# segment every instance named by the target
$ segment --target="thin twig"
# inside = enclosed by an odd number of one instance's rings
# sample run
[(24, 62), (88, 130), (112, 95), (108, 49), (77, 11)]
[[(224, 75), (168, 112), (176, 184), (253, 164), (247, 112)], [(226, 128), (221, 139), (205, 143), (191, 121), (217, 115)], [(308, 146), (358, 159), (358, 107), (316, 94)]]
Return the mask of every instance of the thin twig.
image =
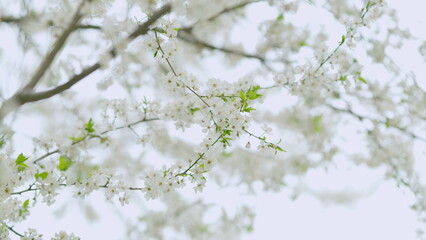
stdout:
[[(345, 36), (343, 36), (337, 47), (333, 50), (333, 52), (320, 62), (320, 65), (316, 68), (315, 72), (319, 72), (317, 71), (327, 62), (332, 58), (344, 43), (345, 41)], [(371, 7), (375, 5), (375, 3), (368, 2), (366, 6), (366, 7), (361, 10), (361, 20), (364, 20), (366, 14), (367, 14)], [(351, 30), (352, 32), (353, 28), (349, 28), (346, 32), (346, 36)]]
[[(186, 173), (192, 169), (205, 155), (209, 149), (207, 149), (205, 153), (199, 154), (199, 156), (187, 169), (182, 172), (175, 175), (176, 177), (178, 176), (182, 176), (186, 175)], [(223, 137), (223, 133), (210, 145), (213, 146)]]
[(336, 107), (330, 104), (327, 104), (328, 107), (336, 111), (346, 113), (355, 117), (360, 121), (365, 120), (374, 121), (372, 122), (377, 122), (391, 128), (396, 129), (405, 134), (415, 139), (418, 139), (426, 142), (426, 138), (424, 138), (406, 129), (399, 126), (390, 124), (387, 122), (381, 120), (370, 118), (372, 117), (364, 116), (362, 115), (354, 112), (350, 106), (349, 105), (346, 109)]
[(22, 238), (24, 237), (24, 235), (20, 233), (13, 229), (13, 225), (12, 227), (7, 225), (6, 226), (7, 228), (16, 235)]
[[(107, 130), (104, 131), (99, 134), (102, 135), (103, 135), (112, 131), (118, 130), (126, 128), (133, 130), (132, 126), (136, 125), (143, 122), (147, 122), (151, 121), (160, 120), (159, 118), (145, 118), (135, 122), (122, 126)], [(58, 148), (41, 156), (33, 161), (33, 163), (36, 163), (49, 156), (60, 152), (59, 148)], [(71, 145), (72, 146), (84, 141), (85, 139), (89, 137), (89, 139), (96, 138), (101, 138), (101, 139), (103, 138), (97, 135), (90, 136), (86, 135), (82, 139), (78, 141), (74, 141)]]
[(207, 49), (220, 51), (225, 53), (234, 55), (242, 57), (251, 58), (258, 60), (262, 63), (265, 64), (266, 60), (262, 57), (257, 55), (247, 53), (240, 51), (222, 47), (215, 46), (213, 45), (198, 39), (192, 34), (188, 31), (182, 30), (180, 30), (177, 37), (182, 40), (188, 43), (193, 44), (196, 46), (202, 47)]
[(233, 11), (244, 7), (247, 5), (258, 2), (263, 1), (261, 0), (255, 0), (253, 1), (249, 1), (241, 3), (239, 3), (233, 6), (226, 8), (210, 17), (205, 20), (201, 20), (197, 21), (190, 26), (181, 28), (181, 30), (187, 30), (191, 31), (195, 26), (201, 22), (206, 21), (208, 22), (213, 21), (226, 13), (232, 12)]
[[(162, 54), (162, 57), (165, 58), (165, 59), (168, 65), (172, 71), (175, 77), (179, 77), (178, 76), (176, 72), (170, 62), (168, 58), (166, 57), (165, 57), (165, 53), (162, 47), (161, 46), (158, 36), (157, 32), (154, 29), (154, 35), (155, 35), (158, 47), (158, 51), (159, 49)], [(182, 83), (183, 85), (195, 95), (208, 107), (210, 107), (210, 105), (196, 92), (190, 87), (184, 83)]]
[(245, 2), (238, 4), (235, 5), (228, 8), (226, 8), (214, 15), (208, 18), (206, 21), (212, 21), (224, 14), (244, 7), (247, 5), (258, 2), (262, 1), (260, 0), (254, 0), (256, 1), (251, 1)]
[(21, 195), (23, 193), (32, 191), (36, 191), (39, 189), (35, 188), (31, 188), (35, 185), (35, 181), (34, 183), (30, 184), (28, 188), (24, 190), (16, 192), (11, 193), (11, 195)]

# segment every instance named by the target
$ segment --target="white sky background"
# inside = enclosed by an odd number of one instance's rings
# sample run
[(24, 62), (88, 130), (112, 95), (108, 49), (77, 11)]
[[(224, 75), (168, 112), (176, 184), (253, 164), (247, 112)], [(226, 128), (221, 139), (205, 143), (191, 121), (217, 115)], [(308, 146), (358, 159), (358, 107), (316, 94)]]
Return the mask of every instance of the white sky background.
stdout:
[[(406, 240), (415, 239), (415, 231), (418, 224), (414, 212), (408, 208), (412, 200), (412, 195), (397, 188), (393, 182), (383, 180), (383, 169), (372, 170), (348, 165), (327, 172), (315, 170), (302, 179), (313, 192), (324, 191), (343, 190), (350, 193), (360, 193), (362, 197), (347, 204), (340, 205), (320, 201), (310, 193), (302, 192), (295, 202), (290, 199), (293, 192), (285, 190), (279, 193), (263, 193), (257, 196), (246, 195), (244, 189), (233, 188), (221, 189), (208, 181), (205, 191), (195, 196), (224, 206), (231, 214), (240, 203), (248, 203), (257, 214), (253, 235), (241, 237), (248, 240), (269, 239), (286, 239), (295, 240), (322, 239), (333, 240), (384, 239), (393, 240), (402, 239)], [(87, 200), (97, 206), (95, 210), (99, 217), (97, 221), (89, 222), (83, 215), (85, 201), (70, 202), (71, 194), (63, 192), (53, 207), (40, 206), (31, 210), (31, 214), (27, 221), (17, 226), (17, 230), (22, 230), (28, 227), (36, 228), (47, 237), (62, 229), (75, 233), (83, 239), (118, 239), (125, 235), (120, 216), (140, 216), (147, 207), (162, 208), (154, 202), (143, 203), (137, 202), (123, 208), (105, 203), (103, 193), (96, 193)], [(409, 28), (413, 34), (426, 40), (426, 19), (425, 14), (426, 0), (393, 0), (388, 3), (397, 7), (401, 24)], [(419, 84), (426, 89), (426, 65), (421, 58), (405, 53), (397, 58), (405, 69), (415, 70)], [(226, 70), (215, 64), (209, 64), (209, 69), (202, 69), (202, 75), (227, 79), (239, 78), (253, 62), (249, 62), (244, 66), (240, 66), (235, 70)], [(251, 39), (251, 23), (243, 23), (242, 29), (236, 32), (235, 43), (242, 39)], [(269, 18), (267, 9), (257, 7), (248, 9), (249, 19)], [(94, 83), (83, 82), (74, 87), (80, 91), (93, 87)], [(424, 160), (418, 163), (418, 171), (426, 175), (426, 165)], [(21, 129), (30, 136), (36, 136), (39, 129)], [(64, 217), (56, 218), (52, 211), (57, 213), (66, 205)], [(0, 72), (0, 86), (5, 87), (6, 76)], [(420, 145), (416, 151), (419, 158), (424, 156)], [(1, 45), (5, 44), (11, 46), (15, 44), (5, 41), (0, 41)], [(193, 190), (184, 190), (187, 195), (194, 195)], [(340, 39), (341, 33), (336, 33), (336, 44)], [(407, 46), (407, 52), (417, 50)], [(307, 12), (306, 16), (314, 16)], [(27, 123), (17, 123), (27, 125)]]

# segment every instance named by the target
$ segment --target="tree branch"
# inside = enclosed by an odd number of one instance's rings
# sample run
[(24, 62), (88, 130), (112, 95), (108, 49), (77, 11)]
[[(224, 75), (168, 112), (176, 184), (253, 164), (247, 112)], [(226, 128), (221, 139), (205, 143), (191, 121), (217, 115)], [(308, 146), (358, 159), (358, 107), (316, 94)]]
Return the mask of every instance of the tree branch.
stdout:
[(7, 16), (4, 16), (0, 17), (0, 23), (19, 23), (25, 18), (23, 17), (19, 17)]
[(226, 8), (214, 15), (208, 18), (206, 21), (212, 21), (224, 14), (235, 10), (238, 9), (245, 7), (245, 6), (254, 3), (262, 1), (260, 0), (253, 0), (255, 1), (250, 1), (237, 4), (233, 6)]
[(20, 233), (13, 229), (13, 225), (12, 227), (7, 225), (6, 226), (7, 228), (16, 235), (22, 238), (24, 237), (24, 235)]
[[(258, 2), (263, 1), (261, 0), (256, 0), (252, 1), (249, 1), (237, 4), (233, 6), (226, 8), (210, 17), (203, 21), (211, 22), (209, 21), (213, 21), (221, 16), (226, 13), (231, 12), (238, 9), (245, 7), (247, 5)], [(194, 27), (196, 25), (202, 21), (198, 20), (200, 21), (197, 21), (190, 26), (182, 28), (180, 29), (183, 30), (187, 30), (191, 31)]]
[(74, 76), (69, 80), (65, 83), (54, 88), (46, 91), (33, 93), (27, 93), (23, 92), (23, 93), (19, 95), (19, 101), (22, 105), (26, 103), (33, 102), (49, 98), (62, 92), (72, 87), (72, 86), (80, 81), (101, 67), (99, 62), (85, 69), (79, 74)]
[[(58, 86), (46, 91), (33, 93), (34, 92), (22, 91), (14, 95), (14, 96), (3, 102), (0, 108), (0, 120), (9, 113), (15, 109), (26, 103), (33, 102), (49, 98), (53, 96), (61, 93), (70, 88), (77, 83), (95, 71), (99, 69), (101, 65), (99, 60), (98, 62), (89, 67), (85, 69), (79, 74), (74, 76), (64, 84)], [(171, 11), (171, 4), (165, 5), (151, 16), (148, 20), (141, 25), (132, 33), (126, 38), (131, 41), (138, 37), (138, 36), (146, 34), (149, 30), (149, 27), (157, 20)], [(112, 48), (109, 53), (114, 57), (116, 56), (116, 49)], [(77, 26), (75, 24), (74, 28)]]
[(394, 125), (392, 125), (387, 122), (380, 120), (371, 118), (367, 116), (364, 116), (354, 112), (350, 106), (349, 107), (344, 109), (336, 107), (330, 104), (327, 104), (328, 107), (338, 112), (346, 113), (347, 114), (351, 115), (361, 121), (364, 120), (369, 120), (375, 122), (377, 122), (391, 128), (398, 130), (403, 133), (411, 137), (412, 138), (421, 140), (426, 142), (426, 138), (424, 138), (402, 127)]
[[(101, 135), (103, 135), (113, 131), (122, 129), (126, 128), (130, 128), (133, 126), (143, 122), (148, 122), (153, 121), (160, 120), (160, 118), (144, 118), (142, 119), (137, 121), (126, 125), (110, 129), (99, 133)], [(60, 149), (58, 148), (54, 150), (46, 153), (33, 161), (33, 163), (36, 163), (51, 155), (55, 154), (60, 152)], [(103, 138), (98, 135), (94, 135), (90, 136), (91, 135), (85, 135), (84, 138), (78, 141), (74, 141), (71, 145), (72, 146), (84, 141), (85, 140), (88, 138), (90, 139), (95, 138)]]
[(225, 53), (243, 57), (248, 58), (250, 58), (258, 60), (263, 64), (267, 63), (266, 62), (266, 59), (260, 56), (243, 52), (241, 51), (229, 49), (228, 48), (218, 47), (198, 39), (192, 34), (191, 35), (190, 31), (184, 29), (184, 30), (181, 29), (178, 33), (178, 38), (186, 42), (194, 45), (197, 46), (211, 50), (215, 50), (220, 51)]
[(83, 0), (78, 7), (70, 23), (67, 28), (62, 34), (53, 48), (50, 52), (44, 59), (43, 61), (38, 68), (35, 74), (28, 84), (24, 87), (23, 92), (28, 91), (33, 89), (43, 76), (58, 54), (65, 44), (66, 41), (72, 32), (75, 30), (78, 23), (81, 20), (82, 16), (80, 13), (82, 7), (86, 0)]

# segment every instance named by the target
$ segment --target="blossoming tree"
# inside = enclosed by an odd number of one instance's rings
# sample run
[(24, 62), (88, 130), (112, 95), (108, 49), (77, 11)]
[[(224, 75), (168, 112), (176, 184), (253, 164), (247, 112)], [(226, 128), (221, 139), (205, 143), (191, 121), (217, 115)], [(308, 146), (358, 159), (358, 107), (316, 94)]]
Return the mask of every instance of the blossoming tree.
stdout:
[[(103, 192), (105, 200), (115, 205), (125, 205), (135, 201), (163, 201), (165, 211), (147, 210), (130, 224), (127, 239), (191, 239), (237, 239), (240, 234), (252, 231), (254, 213), (244, 206), (231, 217), (225, 213), (215, 221), (208, 223), (205, 219), (210, 204), (185, 198), (187, 188), (200, 195), (210, 184), (244, 186), (252, 192), (294, 190), (296, 197), (298, 190), (289, 181), (316, 169), (329, 169), (345, 162), (374, 169), (385, 168), (385, 177), (414, 196), (413, 208), (420, 221), (426, 221), (426, 192), (416, 167), (415, 145), (425, 146), (426, 94), (415, 75), (401, 68), (389, 52), (396, 51), (408, 43), (416, 45), (420, 54), (426, 55), (426, 44), (417, 36), (399, 26), (396, 11), (381, 0), (362, 1), (256, 0), (105, 0), (27, 1), (0, 2), (1, 63), (2, 67), (0, 121), (0, 239), (43, 239), (43, 232), (19, 227), (39, 204), (59, 204), (59, 196), (70, 191), (74, 199), (87, 199), (95, 192)], [(64, 229), (58, 229), (52, 239), (80, 239)], [(261, 191), (254, 186), (259, 183), (262, 187)]]

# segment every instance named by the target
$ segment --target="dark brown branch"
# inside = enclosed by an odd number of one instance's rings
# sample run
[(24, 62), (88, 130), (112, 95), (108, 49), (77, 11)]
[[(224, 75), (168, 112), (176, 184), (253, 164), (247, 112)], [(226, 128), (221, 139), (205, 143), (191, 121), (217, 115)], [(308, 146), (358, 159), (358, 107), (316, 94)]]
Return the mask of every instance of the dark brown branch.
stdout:
[(2, 16), (4, 17), (0, 17), (0, 23), (20, 23), (24, 18), (25, 17), (20, 17), (6, 16)]
[(150, 26), (157, 20), (163, 16), (171, 11), (171, 6), (172, 5), (168, 4), (164, 6), (161, 9), (155, 13), (144, 23), (137, 28), (133, 33), (128, 36), (128, 40), (130, 40), (130, 41), (141, 35), (143, 35), (147, 33), (149, 29)]
[(67, 82), (52, 89), (46, 91), (34, 93), (24, 93), (20, 94), (18, 99), (21, 104), (21, 105), (29, 102), (33, 102), (49, 98), (62, 92), (72, 87), (72, 86), (80, 81), (101, 67), (99, 62), (83, 70), (80, 74), (76, 75), (73, 77)]
[(76, 27), (79, 29), (89, 29), (100, 30), (101, 28), (101, 27), (97, 25), (87, 24), (81, 24)]

